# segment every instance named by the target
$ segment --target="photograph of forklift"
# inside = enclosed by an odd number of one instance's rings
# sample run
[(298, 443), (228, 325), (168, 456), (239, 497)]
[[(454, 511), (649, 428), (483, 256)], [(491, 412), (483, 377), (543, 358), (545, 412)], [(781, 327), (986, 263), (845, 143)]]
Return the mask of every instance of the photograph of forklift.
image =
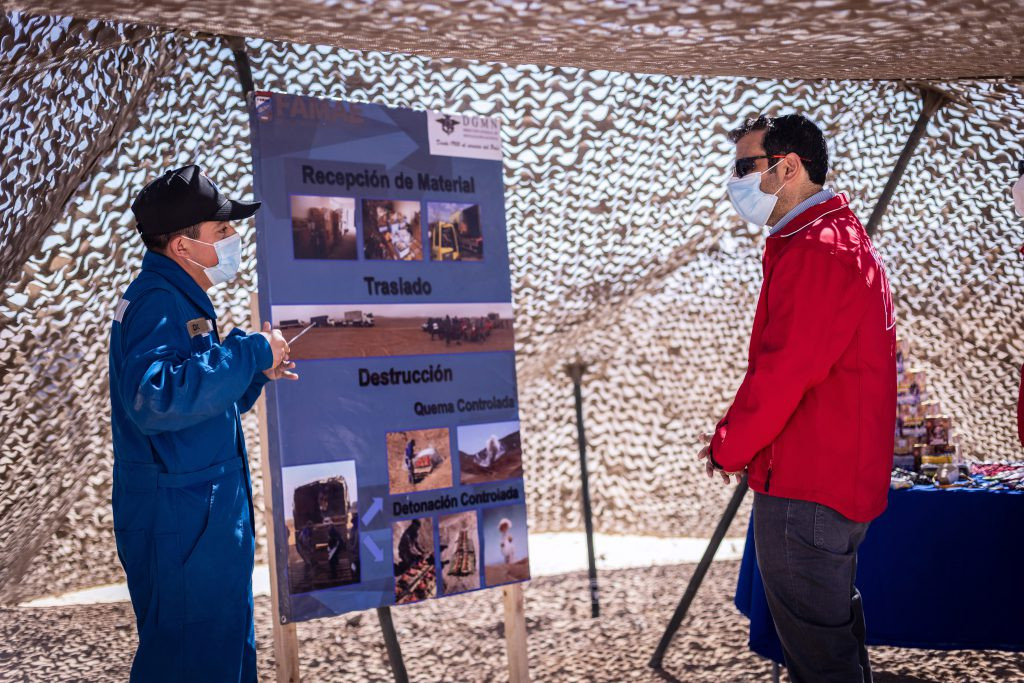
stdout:
[(481, 587), (480, 572), (480, 560), (477, 515), (477, 511), (471, 510), (465, 512), (441, 516), (439, 520), (439, 545), (442, 569), (441, 574), (441, 593), (445, 596), (477, 589)]
[(285, 519), (288, 542), (288, 558), (287, 569), (289, 592), (295, 594), (360, 583), (358, 511), (357, 502), (358, 496), (354, 461), (342, 461), (282, 468), (282, 489), (286, 508), (291, 514)]
[(355, 209), (355, 198), (296, 195), (291, 195), (291, 215), (294, 257), (298, 259), (324, 259), (357, 260), (357, 244), (354, 213)]
[(283, 333), (290, 346), (291, 360), (415, 355), (499, 351), (511, 351), (514, 347), (513, 313), (511, 303), (455, 304), (288, 305), (271, 307), (272, 325)]
[(417, 518), (394, 522), (392, 526), (393, 538), (393, 563), (395, 582), (395, 604), (406, 604), (434, 597), (436, 593), (436, 575), (434, 557), (433, 523), (431, 518)]
[(479, 206), (474, 204), (442, 202), (427, 202), (431, 261), (483, 261), (483, 239)]
[(421, 227), (421, 210), (419, 201), (385, 200), (362, 200), (364, 254), (366, 259), (375, 260), (423, 260)]

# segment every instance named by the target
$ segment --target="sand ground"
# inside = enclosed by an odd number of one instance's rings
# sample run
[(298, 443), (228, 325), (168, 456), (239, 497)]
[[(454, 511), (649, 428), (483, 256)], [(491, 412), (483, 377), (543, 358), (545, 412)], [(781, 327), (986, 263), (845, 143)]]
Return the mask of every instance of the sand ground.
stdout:
[[(600, 575), (601, 617), (592, 620), (585, 571), (531, 580), (524, 587), (532, 680), (544, 682), (619, 683), (770, 681), (770, 663), (747, 650), (747, 620), (731, 605), (739, 562), (715, 562), (665, 659), (663, 677), (647, 668), (647, 663), (695, 566), (691, 564), (604, 572)], [(136, 640), (134, 618), (128, 602), (90, 606), (0, 609), (0, 681), (90, 681), (101, 683), (127, 680)], [(458, 595), (391, 610), (411, 682), (423, 683), (442, 681), (487, 682), (508, 680), (503, 635), (501, 588)], [(302, 679), (325, 683), (384, 682), (392, 680), (375, 612), (371, 611), (298, 624)], [(937, 651), (874, 647), (870, 649), (876, 682), (989, 682), (1024, 681), (1024, 658), (1020, 653), (989, 651)], [(269, 598), (256, 599), (256, 624), (261, 680), (273, 681), (274, 665)]]
[[(430, 335), (422, 330), (421, 326), (426, 322), (426, 318), (381, 318), (376, 319), (375, 327), (321, 328), (311, 329), (291, 346), (291, 359), (314, 359), (415, 355), (514, 350), (514, 332), (511, 328), (494, 329), (488, 339), (478, 342), (463, 341), (459, 344), (452, 342), (448, 344), (440, 338), (430, 339)], [(289, 340), (302, 330), (294, 329), (284, 334)]]

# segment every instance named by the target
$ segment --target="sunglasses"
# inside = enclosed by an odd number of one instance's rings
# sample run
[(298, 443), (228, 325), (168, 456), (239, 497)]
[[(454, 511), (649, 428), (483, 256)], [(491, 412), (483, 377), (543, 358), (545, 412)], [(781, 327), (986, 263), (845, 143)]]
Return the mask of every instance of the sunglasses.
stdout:
[[(756, 161), (760, 159), (782, 159), (786, 158), (787, 154), (777, 154), (775, 155), (762, 155), (739, 158), (735, 160), (735, 176), (741, 178), (753, 171), (756, 165)], [(801, 160), (809, 163), (811, 160), (801, 157)]]

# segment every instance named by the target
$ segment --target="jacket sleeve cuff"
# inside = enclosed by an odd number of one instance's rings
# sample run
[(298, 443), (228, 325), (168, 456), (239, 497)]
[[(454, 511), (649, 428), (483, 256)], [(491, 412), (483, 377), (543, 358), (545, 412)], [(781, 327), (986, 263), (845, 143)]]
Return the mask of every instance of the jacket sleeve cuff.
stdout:
[(271, 381), (263, 371), (258, 371), (254, 376), (251, 385), (251, 387), (259, 388)]
[(255, 362), (261, 376), (263, 371), (269, 369), (273, 366), (273, 352), (269, 343), (261, 333), (258, 332), (247, 335), (253, 345)]
[(723, 419), (718, 425), (709, 447), (709, 460), (716, 469), (723, 470), (722, 465), (714, 458), (714, 453), (717, 449), (720, 453), (723, 446), (727, 430), (727, 419)]
[(717, 470), (724, 470), (721, 466), (715, 459), (713, 453), (713, 448), (709, 447), (709, 451), (708, 456), (709, 460), (714, 468)]

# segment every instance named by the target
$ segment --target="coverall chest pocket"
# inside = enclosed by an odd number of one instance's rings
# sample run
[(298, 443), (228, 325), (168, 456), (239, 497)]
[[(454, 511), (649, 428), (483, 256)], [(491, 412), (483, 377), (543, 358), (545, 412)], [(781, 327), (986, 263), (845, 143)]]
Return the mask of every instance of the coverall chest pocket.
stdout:
[(157, 547), (161, 578), (159, 619), (163, 627), (212, 620), (236, 610), (247, 610), (247, 596), (253, 567), (254, 543), (249, 517), (247, 492), (243, 476), (238, 472), (207, 483), (207, 514), (205, 526), (196, 538), (179, 534), (167, 535)]

